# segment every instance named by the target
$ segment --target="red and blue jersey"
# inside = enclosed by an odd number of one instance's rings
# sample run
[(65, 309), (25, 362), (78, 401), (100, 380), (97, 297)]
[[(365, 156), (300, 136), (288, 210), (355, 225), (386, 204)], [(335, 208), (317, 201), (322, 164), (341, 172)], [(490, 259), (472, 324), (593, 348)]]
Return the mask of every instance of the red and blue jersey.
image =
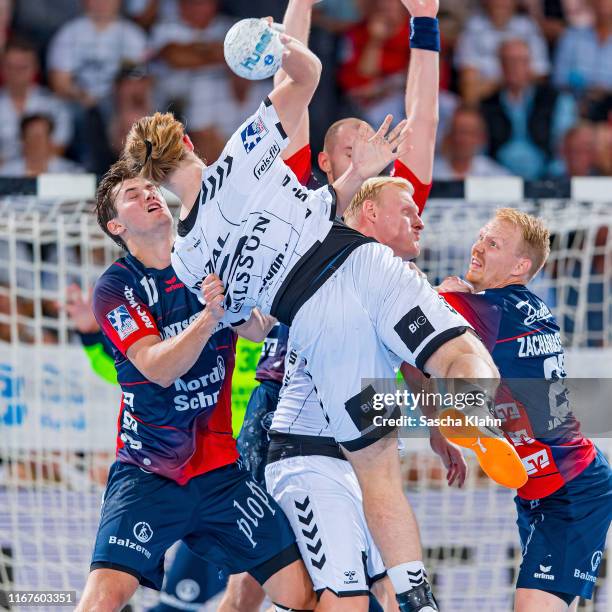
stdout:
[(528, 499), (540, 499), (556, 491), (583, 471), (594, 460), (596, 449), (592, 442), (581, 434), (579, 423), (572, 413), (567, 389), (563, 382), (566, 375), (564, 368), (564, 353), (558, 324), (547, 306), (525, 286), (516, 284), (501, 288), (489, 289), (474, 295), (467, 293), (443, 293), (444, 297), (474, 328), (492, 354), (493, 359), (500, 372), (502, 380), (495, 402), (495, 416), (502, 420), (504, 432), (521, 458), (529, 476), (527, 483), (518, 492), (519, 496)]
[(127, 357), (128, 350), (139, 339), (152, 335), (164, 340), (180, 333), (200, 314), (202, 307), (196, 296), (180, 282), (171, 266), (161, 270), (146, 268), (134, 257), (129, 254), (114, 263), (99, 279), (94, 290), (93, 303), (94, 313), (103, 332), (112, 344), (118, 380), (123, 392), (118, 421), (117, 459), (184, 484), (195, 476), (234, 462), (238, 457), (231, 425), (231, 379), (234, 366), (236, 335), (228, 328), (220, 329), (213, 334), (192, 368), (166, 388), (149, 381)]

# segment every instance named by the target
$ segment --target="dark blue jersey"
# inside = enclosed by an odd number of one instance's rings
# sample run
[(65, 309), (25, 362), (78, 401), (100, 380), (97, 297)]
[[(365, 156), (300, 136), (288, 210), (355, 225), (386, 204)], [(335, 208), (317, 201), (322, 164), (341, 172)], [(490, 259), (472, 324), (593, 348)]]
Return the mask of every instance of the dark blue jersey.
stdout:
[(230, 329), (221, 329), (213, 334), (193, 367), (166, 389), (146, 379), (127, 357), (128, 349), (139, 339), (152, 335), (164, 340), (180, 333), (200, 314), (202, 307), (196, 296), (183, 286), (171, 266), (161, 270), (146, 268), (135, 258), (129, 254), (114, 263), (99, 279), (94, 290), (93, 303), (94, 313), (101, 328), (112, 344), (118, 380), (123, 392), (118, 423), (117, 459), (172, 479), (182, 485), (197, 475), (234, 462), (238, 456), (231, 426), (231, 380), (234, 363), (236, 336)]
[(568, 393), (563, 381), (566, 376), (564, 368), (564, 354), (559, 327), (552, 313), (542, 300), (523, 285), (518, 284), (496, 289), (488, 289), (476, 295), (464, 293), (444, 293), (444, 298), (470, 322), (492, 354), (493, 359), (503, 378), (496, 399), (496, 416), (502, 419), (505, 433), (515, 447), (525, 466), (529, 477), (528, 482), (519, 491), (520, 496), (529, 499), (538, 499), (553, 493), (584, 470), (595, 457), (596, 449), (591, 441), (581, 435), (579, 424), (571, 412)]

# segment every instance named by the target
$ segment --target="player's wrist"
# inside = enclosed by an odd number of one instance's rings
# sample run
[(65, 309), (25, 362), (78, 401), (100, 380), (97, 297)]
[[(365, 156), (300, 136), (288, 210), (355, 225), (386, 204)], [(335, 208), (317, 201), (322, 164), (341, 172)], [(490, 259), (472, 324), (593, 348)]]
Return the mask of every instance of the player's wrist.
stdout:
[(440, 40), (439, 23), (437, 17), (419, 16), (413, 16), (410, 20), (410, 45), (411, 49), (419, 49), (432, 51), (436, 52), (440, 52)]
[(205, 307), (200, 316), (196, 320), (201, 336), (204, 340), (208, 339), (222, 318), (223, 317), (216, 314), (210, 309)]

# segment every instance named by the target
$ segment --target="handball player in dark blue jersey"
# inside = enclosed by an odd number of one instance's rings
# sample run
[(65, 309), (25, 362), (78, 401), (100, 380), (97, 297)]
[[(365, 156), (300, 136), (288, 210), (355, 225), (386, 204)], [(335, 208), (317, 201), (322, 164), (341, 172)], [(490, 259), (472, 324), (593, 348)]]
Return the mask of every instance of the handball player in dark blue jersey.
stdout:
[(515, 499), (523, 556), (516, 584), (515, 611), (520, 612), (539, 610), (561, 612), (577, 609), (578, 597), (591, 598), (598, 573), (612, 516), (612, 473), (606, 459), (593, 442), (582, 434), (563, 380), (566, 376), (560, 328), (547, 305), (526, 286), (544, 265), (549, 255), (549, 232), (541, 220), (515, 209), (503, 208), (481, 230), (472, 250), (469, 268), (465, 276), (470, 285), (455, 277), (446, 280), (440, 288), (446, 300), (470, 322), (490, 350), (503, 380), (495, 400), (495, 416), (502, 420), (504, 432), (517, 451), (527, 471), (528, 480), (518, 491)]
[[(231, 428), (230, 383), (234, 361), (235, 331), (219, 323), (224, 314), (222, 285), (213, 276), (203, 284), (207, 308), (177, 278), (170, 261), (174, 233), (171, 213), (157, 187), (135, 174), (127, 164), (119, 161), (105, 176), (98, 191), (97, 212), (101, 228), (127, 251), (97, 282), (92, 300), (96, 319), (113, 346), (118, 377), (123, 392), (118, 422), (117, 460), (111, 467), (92, 559), (91, 571), (78, 609), (82, 612), (120, 610), (140, 584), (157, 589), (161, 587), (165, 552), (176, 540), (182, 540), (194, 551), (229, 573), (248, 572), (263, 586), (279, 610), (292, 608), (313, 609), (315, 601), (311, 583), (300, 557), (290, 527), (280, 509), (240, 463)], [(254, 339), (269, 330), (268, 321), (256, 312), (238, 331)]]

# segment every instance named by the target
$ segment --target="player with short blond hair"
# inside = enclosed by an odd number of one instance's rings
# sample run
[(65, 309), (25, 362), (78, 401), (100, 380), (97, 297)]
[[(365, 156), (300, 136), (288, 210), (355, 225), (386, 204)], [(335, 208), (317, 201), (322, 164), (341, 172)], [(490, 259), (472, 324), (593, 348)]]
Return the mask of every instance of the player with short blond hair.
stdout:
[(516, 585), (515, 612), (576, 610), (578, 597), (591, 598), (612, 516), (612, 472), (606, 459), (593, 443), (581, 433), (580, 424), (572, 413), (570, 397), (563, 381), (565, 377), (564, 352), (559, 326), (546, 304), (526, 286), (546, 263), (550, 250), (549, 230), (541, 219), (513, 208), (501, 208), (481, 230), (472, 248), (470, 264), (465, 276), (471, 286), (454, 277), (446, 280), (440, 287), (446, 300), (470, 322), (486, 343), (502, 376), (502, 381), (495, 402), (495, 416), (503, 420), (502, 428), (527, 469), (528, 481), (518, 489), (515, 499), (523, 557)]

